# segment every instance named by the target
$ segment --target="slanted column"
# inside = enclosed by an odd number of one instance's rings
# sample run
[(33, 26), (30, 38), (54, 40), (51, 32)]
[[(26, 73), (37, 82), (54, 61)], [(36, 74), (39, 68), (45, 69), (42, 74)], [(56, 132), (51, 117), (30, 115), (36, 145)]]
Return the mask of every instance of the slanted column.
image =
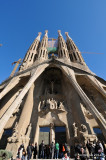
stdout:
[(106, 96), (106, 92), (103, 88), (101, 84), (95, 77), (90, 75), (86, 75), (86, 78), (90, 80), (90, 83), (102, 94), (105, 98)]
[(71, 38), (70, 36), (69, 38), (68, 32), (65, 32), (66, 36), (66, 41), (69, 52), (70, 56), (70, 60), (74, 62), (79, 62), (85, 65), (86, 65), (80, 51), (79, 50), (72, 39)]
[(40, 40), (41, 34), (41, 32), (39, 32), (37, 37), (32, 44), (28, 50), (23, 61), (22, 65), (21, 65), (19, 70), (21, 71), (28, 68), (28, 67), (32, 65), (37, 58), (37, 51)]
[(58, 30), (58, 54), (59, 58), (67, 58), (68, 60), (69, 56), (69, 55), (66, 43), (65, 44), (65, 40), (64, 40), (60, 30)]
[(20, 91), (20, 89), (18, 92), (14, 93), (12, 97), (7, 101), (8, 98), (6, 96), (7, 100), (6, 98), (7, 103), (4, 104), (4, 103), (1, 105), (2, 109), (1, 107), (0, 114), (0, 119), (6, 111), (13, 102), (18, 95), (19, 95)]
[(45, 34), (41, 42), (38, 52), (38, 59), (43, 60), (48, 59), (48, 53), (47, 49), (48, 45), (48, 32), (46, 29)]
[(22, 111), (18, 125), (18, 129), (19, 135), (20, 138), (20, 134), (23, 135), (25, 135), (26, 130), (30, 122), (32, 112), (33, 108), (33, 102), (34, 94), (33, 96), (34, 88), (34, 82), (29, 90), (27, 97), (25, 101), (25, 103)]
[(87, 96), (79, 85), (76, 80), (75, 75), (73, 70), (65, 66), (62, 66), (63, 70), (64, 70), (66, 75), (77, 92), (83, 101), (84, 103), (88, 108), (92, 114), (99, 125), (99, 126), (101, 129), (103, 133), (105, 138), (106, 138), (106, 122), (105, 120), (101, 114), (96, 108)]
[(10, 106), (9, 108), (5, 113), (0, 120), (0, 134), (7, 123), (9, 119), (14, 112), (15, 110), (21, 102), (24, 97), (34, 82), (38, 77), (45, 69), (48, 65), (49, 64), (45, 64), (38, 66), (35, 70), (32, 76), (21, 92), (15, 100)]
[(0, 99), (1, 99), (11, 90), (19, 83), (20, 78), (18, 77), (14, 77), (14, 79), (13, 77), (11, 81), (10, 79), (10, 82), (8, 84), (3, 90), (0, 94)]

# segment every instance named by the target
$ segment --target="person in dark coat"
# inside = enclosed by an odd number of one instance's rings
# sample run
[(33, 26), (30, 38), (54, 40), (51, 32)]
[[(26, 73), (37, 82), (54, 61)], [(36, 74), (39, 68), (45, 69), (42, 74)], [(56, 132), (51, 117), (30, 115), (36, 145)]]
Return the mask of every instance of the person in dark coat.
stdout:
[(64, 147), (65, 145), (65, 151), (69, 157), (69, 150), (67, 144), (65, 143)]
[(80, 153), (80, 159), (83, 160), (87, 159), (86, 154), (86, 152), (84, 148), (82, 147), (81, 146)]
[(32, 144), (30, 142), (27, 148), (27, 150), (28, 160), (30, 160), (32, 156)]
[(89, 153), (89, 155), (91, 155), (92, 145), (93, 144), (89, 141), (88, 143), (88, 140), (86, 145), (88, 149)]
[(35, 143), (34, 150), (33, 160), (34, 159), (38, 158), (37, 157), (37, 143)]
[(50, 159), (50, 146), (48, 144), (46, 147), (46, 158), (49, 159)]
[(41, 147), (41, 158), (45, 159), (44, 158), (44, 151), (45, 147), (43, 139), (40, 147)]

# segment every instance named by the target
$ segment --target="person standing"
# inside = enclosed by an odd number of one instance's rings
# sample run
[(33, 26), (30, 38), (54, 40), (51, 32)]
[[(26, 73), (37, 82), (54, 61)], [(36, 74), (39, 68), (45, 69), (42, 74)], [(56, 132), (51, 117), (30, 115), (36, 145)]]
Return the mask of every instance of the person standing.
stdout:
[(28, 160), (30, 160), (32, 156), (32, 144), (30, 142), (27, 148)]
[(41, 158), (45, 159), (44, 158), (44, 151), (45, 147), (44, 142), (42, 139), (41, 148)]
[(64, 147), (65, 145), (65, 151), (69, 157), (69, 150), (67, 144), (65, 142)]
[(44, 150), (44, 157), (46, 160), (47, 156), (47, 145), (45, 145)]
[(20, 148), (19, 154), (19, 158), (22, 159), (23, 155), (23, 148)]
[(27, 156), (25, 149), (23, 149), (22, 158), (22, 160), (26, 160)]
[(99, 140), (99, 145), (101, 152), (99, 153), (104, 152), (104, 149), (102, 144)]
[(54, 152), (55, 146), (53, 141), (50, 147), (51, 155), (51, 159), (55, 158), (54, 157)]
[[(32, 155), (34, 155), (34, 144), (32, 143), (31, 147)], [(33, 158), (33, 157), (32, 156), (32, 158)]]
[(37, 157), (37, 143), (35, 143), (34, 149), (34, 153), (33, 158), (36, 159)]
[(64, 154), (65, 152), (65, 147), (63, 143), (62, 148), (62, 158)]
[(51, 146), (47, 145), (46, 150), (46, 158), (49, 159), (50, 159), (50, 147)]
[(23, 144), (21, 145), (20, 146), (18, 150), (18, 158), (21, 159), (22, 159), (24, 146)]
[(56, 158), (57, 159), (58, 159), (59, 153), (59, 143), (57, 142), (55, 146)]
[(91, 155), (92, 151), (92, 143), (89, 141), (91, 140), (87, 141), (87, 144), (86, 145), (89, 152), (89, 155)]
[(80, 152), (80, 158), (81, 160), (85, 160), (87, 157), (86, 156), (86, 152), (83, 147), (81, 147)]

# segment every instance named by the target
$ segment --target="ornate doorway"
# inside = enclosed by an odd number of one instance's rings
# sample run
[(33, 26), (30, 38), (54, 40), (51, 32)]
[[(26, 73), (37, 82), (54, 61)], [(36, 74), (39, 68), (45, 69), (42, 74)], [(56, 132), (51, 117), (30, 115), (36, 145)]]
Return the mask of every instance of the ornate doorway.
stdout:
[(55, 142), (57, 142), (61, 145), (65, 143), (66, 143), (66, 130), (65, 126), (57, 126), (59, 127), (55, 127)]
[[(40, 131), (39, 134), (39, 143), (40, 145), (43, 139), (45, 145), (47, 145), (51, 143), (51, 139), (54, 139), (52, 138), (53, 134), (52, 135), (51, 130), (54, 128), (48, 127), (40, 127), (39, 130)], [(62, 144), (66, 143), (66, 130), (65, 126), (58, 126), (54, 127), (55, 136), (54, 141), (54, 143), (58, 142), (58, 143), (62, 145)]]

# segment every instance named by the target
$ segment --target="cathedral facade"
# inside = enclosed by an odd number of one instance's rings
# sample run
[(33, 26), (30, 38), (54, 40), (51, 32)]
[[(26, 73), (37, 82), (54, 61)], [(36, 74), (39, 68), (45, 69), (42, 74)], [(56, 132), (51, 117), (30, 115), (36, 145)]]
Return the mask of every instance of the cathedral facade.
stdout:
[(46, 31), (41, 41), (40, 42), (41, 33), (38, 33), (38, 35), (28, 50), (17, 72), (1, 83), (0, 88), (0, 148), (5, 149), (12, 151), (15, 157), (18, 147), (23, 143), (26, 148), (29, 142), (34, 143), (40, 144), (43, 139), (46, 145), (52, 142), (57, 142), (60, 144), (67, 143), (69, 147), (77, 143), (86, 143), (88, 140), (93, 141), (98, 139), (106, 141), (106, 82), (91, 71), (86, 64), (79, 50), (74, 42), (66, 31), (66, 42), (62, 35), (60, 29), (58, 32), (58, 39), (48, 39), (48, 31)]

